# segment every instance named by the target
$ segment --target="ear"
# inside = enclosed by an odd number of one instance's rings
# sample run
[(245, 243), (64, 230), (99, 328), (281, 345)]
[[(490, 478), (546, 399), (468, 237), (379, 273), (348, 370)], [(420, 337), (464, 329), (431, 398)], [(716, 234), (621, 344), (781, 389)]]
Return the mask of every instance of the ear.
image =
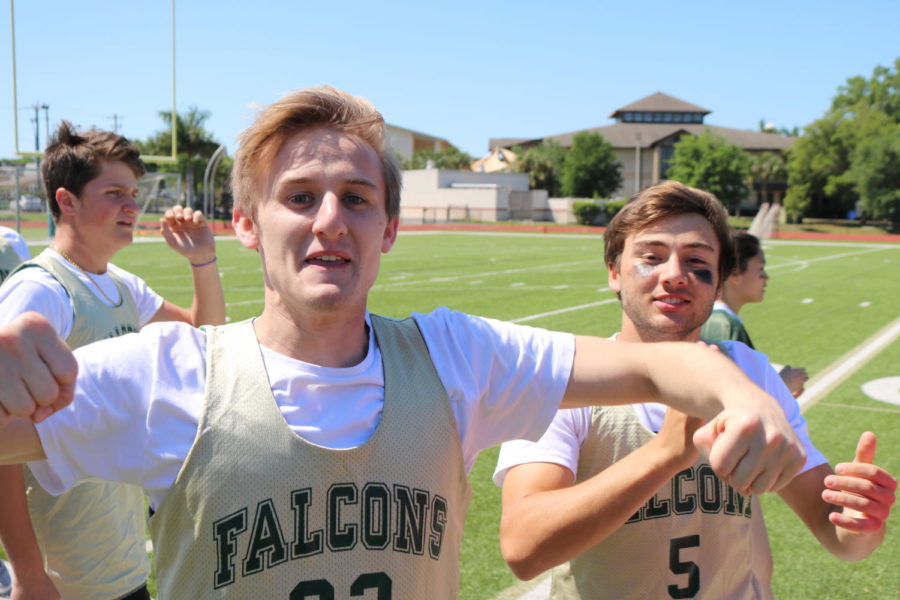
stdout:
[(245, 213), (243, 209), (237, 207), (233, 209), (232, 221), (232, 225), (236, 235), (244, 247), (251, 250), (256, 250), (259, 246), (259, 238), (256, 224), (251, 216)]
[(384, 236), (382, 243), (382, 253), (386, 253), (390, 251), (396, 240), (398, 234), (399, 224), (399, 217), (395, 217), (390, 219), (385, 229)]
[(621, 292), (621, 286), (619, 276), (620, 275), (618, 267), (615, 263), (610, 263), (607, 265), (608, 271), (608, 284), (609, 288), (617, 294)]
[(55, 199), (59, 207), (61, 216), (71, 216), (76, 215), (80, 207), (77, 196), (76, 196), (65, 188), (61, 187), (55, 191)]

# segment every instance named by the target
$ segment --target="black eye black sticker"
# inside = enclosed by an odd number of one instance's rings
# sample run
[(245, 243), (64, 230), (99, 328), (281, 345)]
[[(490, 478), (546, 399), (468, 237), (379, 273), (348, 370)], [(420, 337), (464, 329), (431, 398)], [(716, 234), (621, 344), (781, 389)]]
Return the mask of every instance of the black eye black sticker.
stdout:
[(696, 277), (699, 281), (708, 285), (712, 285), (713, 279), (712, 271), (708, 269), (698, 269), (693, 271)]

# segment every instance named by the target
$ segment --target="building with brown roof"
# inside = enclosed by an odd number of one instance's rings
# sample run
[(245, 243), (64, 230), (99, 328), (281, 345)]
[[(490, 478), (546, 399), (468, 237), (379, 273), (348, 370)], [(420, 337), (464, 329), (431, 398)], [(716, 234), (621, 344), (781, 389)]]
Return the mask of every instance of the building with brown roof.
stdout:
[[(582, 130), (599, 134), (612, 144), (615, 154), (622, 166), (623, 185), (613, 196), (625, 197), (664, 179), (674, 152), (674, 145), (684, 135), (700, 135), (707, 129), (752, 154), (764, 152), (781, 152), (789, 148), (796, 138), (783, 135), (722, 127), (705, 123), (705, 118), (712, 111), (660, 92), (657, 92), (613, 111), (610, 117), (617, 121), (613, 124), (533, 139), (513, 138), (491, 138), (489, 148), (520, 146), (524, 149), (539, 145), (548, 139), (556, 141), (565, 148), (571, 146), (574, 136)], [(767, 182), (767, 198), (762, 198), (760, 189), (756, 191), (748, 204), (754, 206), (763, 201), (779, 201), (786, 188), (785, 182)]]

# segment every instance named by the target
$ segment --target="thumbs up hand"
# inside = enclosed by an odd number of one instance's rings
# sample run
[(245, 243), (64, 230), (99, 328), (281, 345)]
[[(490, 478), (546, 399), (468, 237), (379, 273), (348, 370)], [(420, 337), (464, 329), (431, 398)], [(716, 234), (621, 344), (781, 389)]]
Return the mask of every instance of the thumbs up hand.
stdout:
[(835, 473), (827, 476), (824, 481), (826, 489), (821, 492), (823, 500), (842, 509), (829, 514), (829, 521), (837, 527), (859, 534), (877, 533), (881, 531), (895, 501), (895, 494), (897, 487), (897, 480), (883, 468), (874, 465), (877, 438), (873, 432), (864, 432), (860, 437), (853, 462), (837, 464), (835, 468)]

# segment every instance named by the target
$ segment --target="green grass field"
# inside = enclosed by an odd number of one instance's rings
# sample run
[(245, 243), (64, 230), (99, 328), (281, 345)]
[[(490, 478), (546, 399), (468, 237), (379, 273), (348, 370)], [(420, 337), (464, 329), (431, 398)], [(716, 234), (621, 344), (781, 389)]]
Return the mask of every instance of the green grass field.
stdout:
[[(433, 233), (402, 232), (394, 250), (384, 258), (380, 277), (369, 298), (372, 311), (396, 317), (445, 305), (466, 312), (582, 334), (609, 335), (618, 330), (619, 308), (614, 295), (608, 291), (600, 236)], [(745, 307), (742, 316), (757, 346), (778, 363), (805, 366), (813, 377), (899, 317), (900, 245), (777, 241), (767, 244), (770, 276), (766, 303)], [(886, 543), (867, 562), (844, 565), (821, 549), (799, 520), (775, 497), (763, 498), (776, 564), (776, 591), (778, 598), (900, 598), (900, 544), (896, 532), (900, 519), (894, 514)], [(868, 399), (858, 389), (869, 379), (900, 375), (900, 341), (896, 342), (807, 412), (813, 438), (833, 463), (851, 459), (859, 433), (869, 428), (879, 435), (878, 463), (900, 474), (900, 408)], [(483, 453), (470, 476), (475, 490), (464, 538), (461, 599), (490, 599), (516, 582), (500, 559), (497, 538), (499, 492), (490, 481), (497, 452), (495, 448)], [(144, 277), (155, 290), (176, 303), (187, 305), (191, 297), (190, 273), (183, 260), (158, 243), (137, 243), (119, 253), (113, 262)], [(239, 320), (258, 314), (262, 307), (262, 278), (257, 254), (245, 250), (232, 238), (219, 241), (219, 256), (230, 320)]]

